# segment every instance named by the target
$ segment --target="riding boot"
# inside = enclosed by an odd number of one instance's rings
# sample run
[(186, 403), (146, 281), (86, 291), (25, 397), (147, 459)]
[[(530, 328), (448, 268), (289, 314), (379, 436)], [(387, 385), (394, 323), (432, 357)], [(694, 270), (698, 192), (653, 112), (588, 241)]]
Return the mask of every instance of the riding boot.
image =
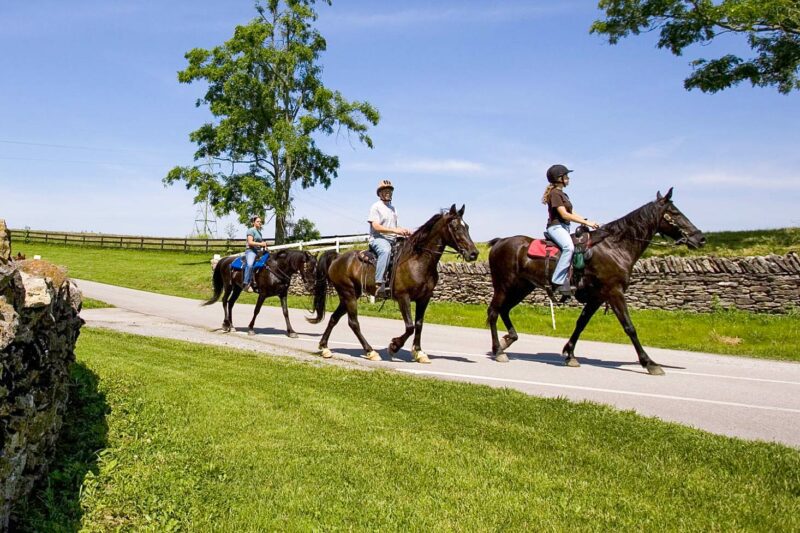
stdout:
[(391, 296), (391, 291), (389, 287), (388, 287), (386, 283), (381, 283), (377, 285), (375, 294), (376, 298), (381, 298), (386, 299)]

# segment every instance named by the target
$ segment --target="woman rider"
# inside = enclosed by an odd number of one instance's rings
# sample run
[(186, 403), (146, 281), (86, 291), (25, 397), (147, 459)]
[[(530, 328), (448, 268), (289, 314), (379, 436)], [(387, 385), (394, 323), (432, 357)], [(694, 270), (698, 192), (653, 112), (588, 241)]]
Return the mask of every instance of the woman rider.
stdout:
[(250, 285), (252, 276), (253, 266), (257, 256), (257, 251), (261, 250), (268, 251), (267, 244), (264, 240), (261, 233), (262, 223), (261, 217), (257, 216), (253, 216), (250, 220), (252, 227), (247, 230), (246, 238), (247, 240), (245, 254), (245, 261), (246, 263), (244, 271), (243, 290), (247, 290)]
[(568, 196), (563, 190), (569, 183), (569, 173), (573, 171), (561, 164), (557, 164), (550, 167), (547, 171), (547, 178), (549, 183), (542, 197), (542, 203), (548, 206), (548, 219), (545, 234), (560, 247), (561, 253), (552, 277), (553, 288), (563, 296), (571, 296), (572, 290), (568, 277), (569, 269), (574, 251), (574, 246), (570, 234), (570, 222), (575, 222), (595, 229), (599, 227), (598, 223), (587, 219), (573, 211), (573, 206)]

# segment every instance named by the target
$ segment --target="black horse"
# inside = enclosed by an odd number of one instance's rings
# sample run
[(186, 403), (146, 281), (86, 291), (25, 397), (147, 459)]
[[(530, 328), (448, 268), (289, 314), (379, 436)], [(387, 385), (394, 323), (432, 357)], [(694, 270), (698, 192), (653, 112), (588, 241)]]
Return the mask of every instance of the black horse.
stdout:
[[(574, 349), (580, 335), (598, 308), (605, 303), (612, 309), (635, 347), (640, 363), (652, 375), (663, 375), (663, 369), (649, 357), (641, 345), (629, 315), (624, 294), (629, 285), (633, 267), (657, 233), (675, 239), (675, 244), (685, 244), (691, 248), (697, 248), (706, 244), (703, 235), (671, 201), (672, 193), (671, 188), (666, 195), (657, 194), (657, 199), (606, 225), (592, 235), (604, 236), (592, 250), (591, 260), (587, 262), (583, 279), (576, 297), (584, 306), (573, 333), (562, 352), (567, 366), (579, 367)], [(550, 284), (549, 274), (553, 272), (555, 259), (531, 259), (526, 254), (532, 239), (524, 235), (488, 241), (491, 247), (489, 262), (494, 292), (488, 311), (488, 320), (492, 337), (492, 354), (497, 362), (508, 362), (508, 357), (503, 351), (518, 338), (508, 313), (537, 287), (548, 288)], [(496, 323), (499, 314), (508, 330), (501, 343), (498, 339)]]
[[(292, 250), (281, 250), (272, 254), (267, 263), (266, 267), (254, 273), (258, 296), (253, 316), (248, 328), (248, 334), (253, 335), (255, 321), (266, 298), (277, 295), (280, 299), (281, 305), (287, 328), (287, 336), (294, 338), (298, 336), (291, 326), (288, 314), (287, 297), (292, 275), (296, 273), (300, 274), (306, 288), (310, 293), (313, 289), (315, 281), (316, 258), (308, 252)], [(232, 270), (230, 266), (237, 256), (224, 257), (216, 265), (213, 275), (214, 296), (202, 305), (210, 305), (214, 303), (223, 295), (222, 303), (224, 311), (223, 331), (229, 332), (232, 328), (232, 309), (242, 290), (243, 270)]]
[[(405, 325), (405, 332), (391, 340), (388, 350), (390, 355), (397, 353), (413, 333), (412, 353), (413, 361), (421, 363), (429, 363), (430, 359), (421, 347), (421, 334), (426, 310), (438, 279), (437, 266), (446, 247), (452, 248), (467, 261), (475, 261), (479, 253), (470, 236), (468, 226), (463, 219), (465, 207), (457, 211), (454, 203), (450, 209), (435, 215), (430, 219), (404, 242), (395, 260), (397, 265), (391, 284), (392, 296), (398, 303)], [(328, 282), (334, 286), (341, 302), (333, 313), (319, 344), (322, 356), (326, 358), (332, 357), (332, 353), (326, 344), (333, 329), (344, 314), (348, 314), (348, 324), (361, 343), (367, 359), (374, 361), (381, 359), (361, 333), (357, 311), (358, 298), (364, 293), (375, 294), (375, 267), (372, 263), (363, 261), (356, 250), (340, 255), (328, 251), (319, 259), (314, 304), (315, 316), (307, 317), (308, 321), (315, 324), (324, 319)], [(412, 320), (411, 302), (416, 302), (415, 314)]]

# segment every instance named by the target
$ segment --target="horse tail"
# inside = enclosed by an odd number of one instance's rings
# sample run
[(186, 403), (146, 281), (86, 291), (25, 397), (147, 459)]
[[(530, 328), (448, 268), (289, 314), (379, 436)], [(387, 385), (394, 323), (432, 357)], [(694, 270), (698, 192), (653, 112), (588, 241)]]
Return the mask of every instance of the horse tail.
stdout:
[(212, 278), (213, 287), (214, 293), (212, 298), (202, 303), (203, 306), (207, 306), (216, 302), (220, 297), (223, 291), (224, 286), (222, 274), (222, 267), (226, 260), (221, 259), (215, 266)]
[(500, 238), (494, 238), (487, 242), (488, 247), (490, 248), (500, 240), (502, 239)]
[(324, 253), (317, 262), (315, 274), (314, 300), (313, 304), (314, 316), (306, 317), (307, 321), (313, 324), (321, 323), (325, 315), (325, 307), (327, 295), (328, 281), (327, 273), (331, 263), (338, 255), (337, 251), (331, 250)]

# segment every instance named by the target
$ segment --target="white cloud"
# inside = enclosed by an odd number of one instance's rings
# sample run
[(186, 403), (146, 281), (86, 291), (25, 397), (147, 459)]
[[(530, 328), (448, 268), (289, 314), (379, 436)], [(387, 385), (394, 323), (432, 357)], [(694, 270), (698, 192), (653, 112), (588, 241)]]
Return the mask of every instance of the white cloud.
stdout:
[(416, 173), (439, 174), (447, 175), (452, 174), (464, 174), (479, 175), (485, 173), (487, 169), (482, 163), (464, 160), (454, 159), (408, 159), (410, 160), (395, 161), (380, 163), (355, 163), (349, 166), (348, 170), (376, 172), (377, 173)]
[(633, 151), (631, 155), (635, 158), (642, 158), (646, 159), (653, 158), (664, 158), (673, 155), (685, 142), (685, 137), (678, 137), (661, 141), (660, 141), (643, 146), (638, 149)]
[(690, 184), (698, 186), (718, 187), (719, 186), (729, 186), (741, 188), (755, 188), (771, 190), (800, 190), (800, 177), (770, 178), (766, 178), (761, 175), (755, 173), (747, 175), (723, 173), (724, 172), (712, 172), (710, 173), (701, 173), (689, 176), (685, 181)]

